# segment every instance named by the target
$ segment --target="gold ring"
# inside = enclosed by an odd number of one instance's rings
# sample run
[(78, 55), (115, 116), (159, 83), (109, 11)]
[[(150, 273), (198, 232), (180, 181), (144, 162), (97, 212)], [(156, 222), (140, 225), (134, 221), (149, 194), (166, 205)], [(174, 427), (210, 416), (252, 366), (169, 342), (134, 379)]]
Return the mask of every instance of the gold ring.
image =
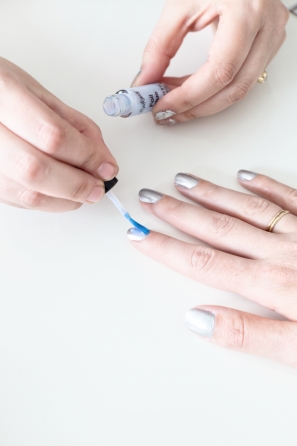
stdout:
[(264, 83), (266, 80), (268, 75), (266, 71), (264, 70), (259, 77), (257, 81), (258, 82), (260, 83)]
[(279, 221), (279, 220), (287, 214), (290, 212), (286, 210), (282, 210), (277, 213), (277, 214), (271, 221), (266, 230), (268, 232), (273, 232), (273, 230), (275, 226)]

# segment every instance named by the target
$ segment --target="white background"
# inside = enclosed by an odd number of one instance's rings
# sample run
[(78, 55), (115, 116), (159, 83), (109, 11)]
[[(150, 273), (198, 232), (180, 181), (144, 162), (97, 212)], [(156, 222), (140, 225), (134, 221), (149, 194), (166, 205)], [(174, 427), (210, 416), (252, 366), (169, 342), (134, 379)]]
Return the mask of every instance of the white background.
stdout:
[[(82, 207), (79, 211), (58, 215), (0, 207), (0, 254), (1, 270), (0, 295), (0, 446), (85, 446), (218, 445), (297, 445), (297, 372), (278, 363), (221, 349), (198, 338), (185, 328), (183, 320), (186, 310), (200, 304), (220, 304), (270, 317), (278, 316), (239, 296), (202, 286), (171, 271), (134, 250), (126, 239), (127, 224), (106, 197), (101, 203)], [(187, 240), (191, 239), (143, 211), (138, 202), (137, 193), (140, 188), (147, 187), (178, 196), (172, 182), (176, 172), (190, 172), (221, 185), (241, 190), (236, 180), (236, 171), (243, 168), (267, 174), (296, 187), (297, 18), (291, 16), (286, 44), (268, 68), (269, 77), (265, 85), (258, 84), (244, 101), (215, 116), (172, 127), (156, 127), (150, 115), (127, 119), (109, 118), (102, 112), (102, 102), (105, 96), (129, 85), (139, 69), (142, 51), (162, 9), (162, 2), (157, 0), (38, 0), (2, 0), (0, 8), (0, 54), (20, 66), (66, 103), (88, 115), (101, 126), (106, 142), (120, 164), (119, 183), (114, 190), (134, 218), (151, 228)], [(189, 35), (167, 73), (174, 75), (189, 74), (205, 61), (212, 37), (211, 29)]]

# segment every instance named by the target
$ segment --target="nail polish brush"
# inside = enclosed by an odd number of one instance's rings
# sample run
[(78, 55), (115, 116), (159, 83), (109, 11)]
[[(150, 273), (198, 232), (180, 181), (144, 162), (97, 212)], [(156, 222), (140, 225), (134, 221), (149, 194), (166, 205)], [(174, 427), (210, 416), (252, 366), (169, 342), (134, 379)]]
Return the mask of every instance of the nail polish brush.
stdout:
[(117, 178), (113, 178), (112, 180), (104, 182), (106, 195), (108, 196), (108, 197), (119, 211), (124, 217), (126, 219), (136, 228), (138, 229), (146, 235), (149, 234), (150, 230), (133, 219), (130, 215), (125, 209), (122, 204), (111, 190), (117, 183), (118, 182)]

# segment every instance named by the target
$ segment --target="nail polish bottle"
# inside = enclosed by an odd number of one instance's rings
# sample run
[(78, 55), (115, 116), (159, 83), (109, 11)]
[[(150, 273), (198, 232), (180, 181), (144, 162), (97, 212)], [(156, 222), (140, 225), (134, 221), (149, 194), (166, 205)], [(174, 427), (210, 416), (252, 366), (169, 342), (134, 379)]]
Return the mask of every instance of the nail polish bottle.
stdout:
[(105, 193), (109, 192), (118, 182), (118, 180), (115, 176), (114, 178), (108, 181), (105, 181), (104, 184), (105, 189)]
[(151, 111), (160, 98), (166, 95), (169, 91), (169, 87), (162, 83), (158, 83), (154, 84), (150, 84), (138, 87), (129, 88), (124, 90), (120, 90), (114, 95), (109, 96), (104, 100), (103, 107), (104, 112), (109, 116), (116, 117), (120, 116), (125, 118), (145, 113)]

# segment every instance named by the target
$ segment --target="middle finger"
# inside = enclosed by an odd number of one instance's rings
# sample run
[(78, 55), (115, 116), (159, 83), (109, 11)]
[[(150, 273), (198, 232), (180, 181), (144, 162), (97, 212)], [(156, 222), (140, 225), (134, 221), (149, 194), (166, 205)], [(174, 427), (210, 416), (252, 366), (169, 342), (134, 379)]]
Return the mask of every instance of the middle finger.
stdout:
[[(218, 186), (212, 183), (188, 174), (180, 173), (175, 176), (175, 185), (180, 192), (193, 200), (209, 209), (224, 213), (237, 218), (250, 224), (265, 231), (271, 221), (281, 209), (281, 207), (263, 198), (249, 194), (242, 193)], [(282, 225), (277, 227), (277, 233), (297, 232), (297, 219), (293, 214), (288, 214), (282, 222)]]
[(264, 232), (242, 221), (231, 216), (208, 210), (198, 206), (182, 202), (174, 198), (149, 189), (142, 189), (139, 193), (140, 201), (155, 215), (179, 229), (210, 244), (211, 246), (229, 253), (235, 254), (253, 259), (261, 259), (267, 257), (271, 250), (271, 237), (276, 236), (269, 233)]

